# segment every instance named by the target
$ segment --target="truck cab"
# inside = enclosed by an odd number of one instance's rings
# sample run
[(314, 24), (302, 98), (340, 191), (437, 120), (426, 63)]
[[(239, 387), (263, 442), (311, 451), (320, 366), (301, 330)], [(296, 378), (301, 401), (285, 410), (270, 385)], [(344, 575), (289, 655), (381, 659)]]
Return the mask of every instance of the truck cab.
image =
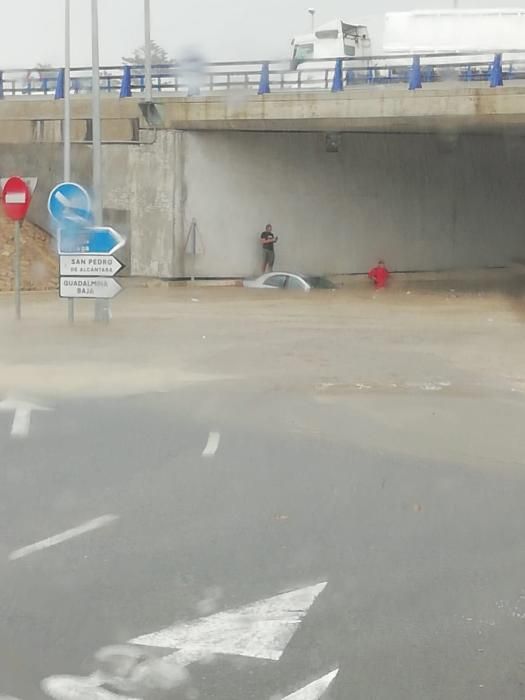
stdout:
[[(315, 29), (314, 33), (297, 36), (292, 41), (293, 52), (292, 57), (292, 70), (298, 69), (302, 64), (324, 58), (333, 60), (334, 58), (369, 56), (371, 49), (371, 43), (367, 27), (363, 25), (356, 25), (347, 23), (341, 20), (333, 20)], [(317, 65), (313, 62), (312, 67)]]

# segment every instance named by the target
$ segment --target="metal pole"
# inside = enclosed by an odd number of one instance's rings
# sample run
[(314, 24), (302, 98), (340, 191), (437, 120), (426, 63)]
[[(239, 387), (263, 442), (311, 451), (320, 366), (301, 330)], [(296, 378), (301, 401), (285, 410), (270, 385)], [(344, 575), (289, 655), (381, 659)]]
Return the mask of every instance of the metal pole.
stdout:
[(316, 10), (313, 8), (309, 8), (308, 11), (311, 17), (311, 33), (313, 34), (315, 31), (315, 16)]
[(151, 39), (151, 19), (150, 0), (144, 0), (144, 10), (145, 50), (145, 98), (146, 102), (152, 102), (152, 62)]
[[(102, 160), (101, 127), (100, 82), (99, 37), (98, 6), (98, 0), (91, 0), (92, 28), (92, 147), (93, 179), (92, 177), (93, 194), (94, 222), (96, 226), (101, 226), (103, 222), (102, 181)], [(105, 300), (95, 300), (95, 321), (104, 322), (109, 322), (109, 302)]]
[(103, 222), (102, 201), (102, 173), (101, 150), (101, 116), (100, 93), (99, 31), (98, 26), (98, 0), (91, 0), (92, 16), (92, 134), (93, 190), (94, 222), (96, 226), (101, 226)]
[(195, 280), (196, 255), (197, 251), (197, 226), (196, 219), (194, 218), (191, 225), (192, 229), (192, 272), (191, 281), (194, 282)]
[(70, 75), (71, 59), (70, 50), (71, 46), (70, 41), (70, 0), (65, 0), (65, 59), (64, 82), (64, 129), (63, 133), (64, 143), (64, 181), (67, 182), (71, 180), (71, 112), (70, 89)]
[[(69, 182), (71, 179), (71, 112), (70, 89), (70, 78), (71, 56), (70, 51), (71, 47), (70, 36), (71, 23), (70, 0), (65, 0), (65, 46), (64, 91), (64, 124), (63, 128), (64, 150), (64, 182)], [(75, 316), (74, 299), (68, 299), (68, 320), (73, 325)]]
[(15, 221), (15, 259), (14, 263), (15, 269), (14, 268), (15, 286), (15, 299), (16, 319), (21, 320), (21, 276), (20, 247), (21, 225), (20, 221)]

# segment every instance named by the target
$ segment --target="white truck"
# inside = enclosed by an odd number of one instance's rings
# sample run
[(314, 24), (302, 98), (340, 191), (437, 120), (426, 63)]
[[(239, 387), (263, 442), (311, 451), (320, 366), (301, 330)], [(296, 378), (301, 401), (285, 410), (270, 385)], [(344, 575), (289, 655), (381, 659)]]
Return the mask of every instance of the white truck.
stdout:
[(373, 49), (367, 26), (335, 20), (321, 26), (312, 33), (295, 37), (292, 41), (292, 69), (299, 71), (302, 87), (324, 87), (333, 78), (334, 58), (349, 57), (362, 60), (353, 62), (356, 72), (368, 71), (368, 77), (384, 79), (407, 70), (414, 55), (447, 53), (449, 56), (421, 57), (421, 66), (432, 64), (434, 77), (446, 77), (451, 72), (459, 72), (454, 63), (472, 64), (471, 75), (485, 74), (496, 52), (520, 52), (503, 54), (503, 69), (522, 72), (525, 68), (525, 9), (451, 9), (447, 10), (417, 10), (409, 12), (394, 12), (386, 14), (383, 46), (382, 50)]
[(298, 85), (315, 89), (327, 88), (333, 77), (334, 63), (334, 58), (346, 57), (351, 58), (363, 58), (366, 62), (371, 54), (371, 42), (367, 26), (348, 23), (340, 19), (336, 19), (320, 26), (313, 33), (296, 36), (292, 41), (292, 52), (291, 70), (297, 70)]
[(304, 63), (312, 60), (347, 56), (352, 57), (369, 56), (371, 51), (371, 43), (367, 26), (347, 23), (340, 19), (336, 19), (320, 26), (313, 33), (297, 36), (292, 41), (293, 52), (292, 57), (292, 68), (295, 69)]

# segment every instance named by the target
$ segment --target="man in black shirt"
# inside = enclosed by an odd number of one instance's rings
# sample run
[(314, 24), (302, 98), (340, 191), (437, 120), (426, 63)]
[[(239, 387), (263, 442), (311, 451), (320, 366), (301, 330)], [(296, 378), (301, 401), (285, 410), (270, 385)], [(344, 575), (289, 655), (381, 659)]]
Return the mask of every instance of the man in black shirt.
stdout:
[(268, 224), (265, 229), (265, 231), (261, 233), (260, 238), (263, 250), (263, 274), (266, 272), (272, 272), (275, 259), (274, 244), (278, 241), (278, 237), (275, 237), (272, 231), (272, 225)]

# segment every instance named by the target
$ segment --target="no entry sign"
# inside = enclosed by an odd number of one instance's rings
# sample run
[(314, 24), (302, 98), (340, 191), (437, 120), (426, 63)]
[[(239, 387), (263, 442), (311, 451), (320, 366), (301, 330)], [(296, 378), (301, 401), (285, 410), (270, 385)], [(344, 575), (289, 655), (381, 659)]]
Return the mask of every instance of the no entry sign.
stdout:
[(22, 221), (26, 216), (31, 200), (31, 192), (25, 181), (19, 177), (10, 177), (6, 182), (2, 191), (2, 203), (7, 217), (15, 221)]

